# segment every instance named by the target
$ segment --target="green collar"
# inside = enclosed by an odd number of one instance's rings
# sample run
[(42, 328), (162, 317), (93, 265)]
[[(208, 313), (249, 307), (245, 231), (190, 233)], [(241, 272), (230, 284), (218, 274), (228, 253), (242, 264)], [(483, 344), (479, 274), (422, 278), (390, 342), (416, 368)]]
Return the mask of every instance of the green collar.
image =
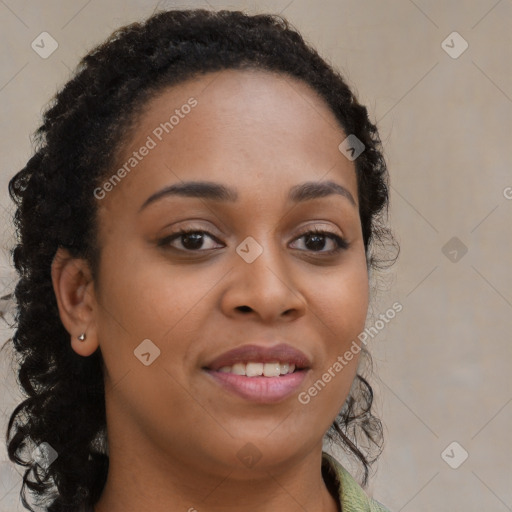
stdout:
[(323, 451), (322, 458), (329, 467), (336, 480), (336, 485), (339, 495), (339, 501), (342, 512), (390, 512), (385, 507), (368, 496), (362, 488), (346, 469), (335, 459), (330, 455)]

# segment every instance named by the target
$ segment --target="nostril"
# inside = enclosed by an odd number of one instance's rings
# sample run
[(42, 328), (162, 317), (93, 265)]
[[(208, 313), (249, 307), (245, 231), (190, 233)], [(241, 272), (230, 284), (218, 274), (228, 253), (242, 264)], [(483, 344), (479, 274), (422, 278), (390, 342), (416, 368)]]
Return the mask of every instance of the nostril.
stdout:
[(249, 312), (253, 310), (248, 306), (240, 306), (238, 307), (237, 308), (237, 309), (243, 312)]

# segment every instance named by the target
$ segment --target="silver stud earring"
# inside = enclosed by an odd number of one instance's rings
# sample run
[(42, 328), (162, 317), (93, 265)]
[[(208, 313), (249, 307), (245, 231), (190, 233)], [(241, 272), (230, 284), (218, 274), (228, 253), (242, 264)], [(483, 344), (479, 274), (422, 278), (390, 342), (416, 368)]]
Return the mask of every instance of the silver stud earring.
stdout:
[(83, 341), (86, 339), (86, 335), (85, 332), (83, 333), (78, 336), (78, 340), (82, 342)]

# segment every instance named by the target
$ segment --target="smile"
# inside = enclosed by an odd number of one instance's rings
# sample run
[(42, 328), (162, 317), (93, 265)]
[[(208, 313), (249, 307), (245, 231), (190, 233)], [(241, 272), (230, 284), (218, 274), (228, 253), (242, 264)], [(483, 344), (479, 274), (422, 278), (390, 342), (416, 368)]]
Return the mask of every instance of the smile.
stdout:
[(263, 376), (266, 377), (278, 377), (284, 375), (292, 374), (295, 370), (296, 367), (294, 363), (285, 363), (273, 362), (269, 363), (253, 362), (249, 362), (247, 363), (237, 363), (231, 366), (224, 366), (219, 369), (219, 372), (251, 377)]
[(249, 401), (262, 404), (268, 404), (283, 401), (298, 392), (311, 368), (311, 362), (307, 356), (296, 348), (289, 344), (280, 344), (269, 347), (255, 344), (247, 344), (223, 353), (211, 361), (203, 369), (216, 385), (220, 386), (223, 390)]
[[(292, 372), (277, 376), (264, 376), (261, 374), (253, 376), (244, 375), (240, 375), (226, 371), (216, 371), (205, 369), (208, 375), (211, 377), (215, 384), (219, 385), (222, 389), (247, 401), (262, 404), (269, 404), (281, 402), (293, 395), (294, 396), (298, 393), (309, 370), (305, 369), (301, 370), (296, 369)], [(248, 363), (257, 365), (262, 363)]]

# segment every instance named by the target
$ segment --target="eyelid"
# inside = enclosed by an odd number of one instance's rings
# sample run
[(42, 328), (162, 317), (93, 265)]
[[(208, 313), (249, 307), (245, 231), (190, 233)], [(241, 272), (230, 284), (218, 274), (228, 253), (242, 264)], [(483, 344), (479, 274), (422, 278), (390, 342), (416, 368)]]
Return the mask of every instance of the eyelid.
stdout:
[[(295, 235), (291, 242), (294, 242), (309, 234), (319, 234), (331, 240), (336, 244), (336, 248), (329, 251), (318, 251), (298, 249), (301, 252), (322, 255), (331, 255), (336, 254), (343, 250), (348, 248), (350, 244), (346, 240), (344, 236), (334, 232), (333, 230), (320, 225), (318, 223), (312, 226), (310, 225), (303, 227), (299, 233)], [(200, 233), (204, 234), (216, 242), (225, 245), (219, 238), (210, 231), (200, 226), (189, 225), (176, 230), (172, 233), (166, 236), (158, 242), (158, 246), (168, 247), (185, 253), (194, 254), (211, 251), (215, 249), (180, 249), (170, 246), (170, 242), (180, 238), (183, 235), (195, 233)]]
[[(328, 225), (320, 223), (322, 221), (316, 221), (316, 223), (306, 225), (299, 229), (299, 233), (295, 235), (294, 239), (298, 236), (306, 234), (312, 231), (327, 233), (337, 236), (345, 240), (343, 233), (335, 232), (332, 228), (326, 227)], [(187, 224), (183, 227), (180, 227), (176, 229), (165, 238), (172, 236), (177, 234), (181, 232), (203, 232), (215, 238), (216, 237), (218, 238), (226, 235), (222, 234), (218, 235), (212, 232), (211, 228), (206, 228), (203, 226), (191, 223), (193, 224)], [(193, 220), (190, 222), (194, 222)]]
[(350, 244), (343, 235), (336, 233), (331, 229), (330, 229), (316, 225), (312, 226), (306, 226), (303, 231), (294, 237), (293, 241), (298, 240), (304, 236), (310, 234), (319, 234), (334, 241), (337, 246), (334, 250), (328, 251), (302, 251), (302, 252), (322, 254), (326, 255), (339, 253), (340, 251), (348, 248)]
[(343, 234), (335, 232), (332, 228), (328, 227), (324, 224), (318, 222), (313, 225), (309, 224), (300, 229), (299, 236), (305, 234), (312, 232), (326, 233), (330, 234), (335, 235), (341, 238), (344, 238)]

